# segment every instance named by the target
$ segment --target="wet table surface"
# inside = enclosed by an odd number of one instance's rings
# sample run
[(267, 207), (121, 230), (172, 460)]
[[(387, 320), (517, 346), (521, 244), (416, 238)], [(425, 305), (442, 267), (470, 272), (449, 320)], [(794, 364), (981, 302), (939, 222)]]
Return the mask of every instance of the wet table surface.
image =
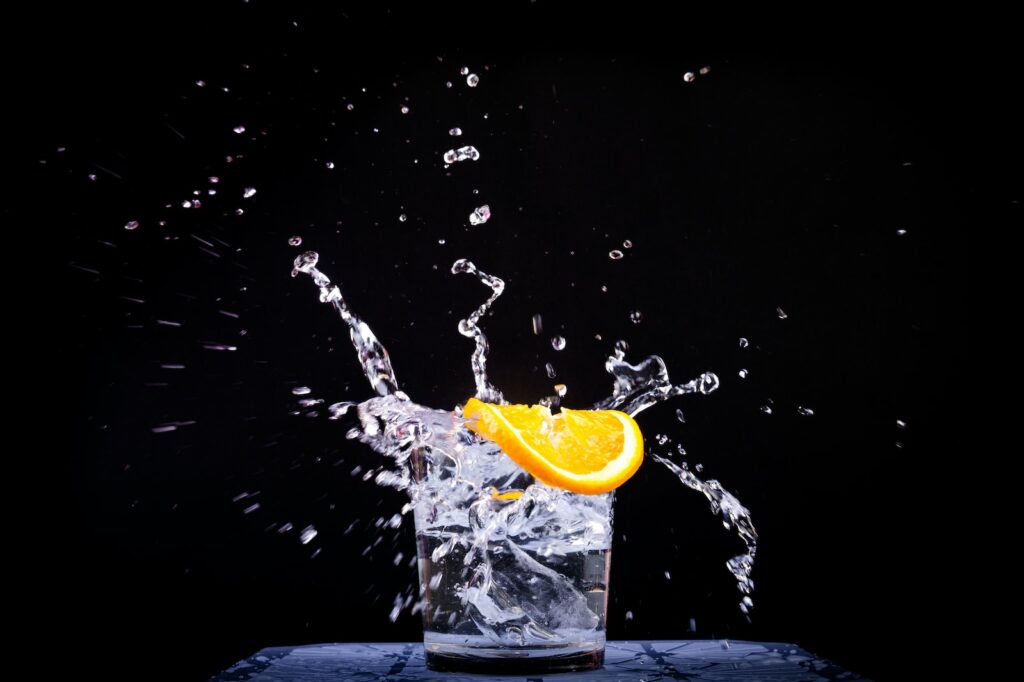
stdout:
[(350, 643), (265, 648), (213, 678), (211, 682), (247, 681), (258, 682), (361, 682), (374, 681), (413, 682), (417, 681), (486, 682), (491, 680), (504, 682), (581, 681), (590, 682), (682, 680), (742, 680), (746, 681), (813, 682), (825, 680), (866, 680), (792, 644), (741, 641), (687, 640), (683, 641), (615, 641), (606, 643), (605, 668), (596, 671), (544, 675), (506, 676), (433, 672), (426, 669), (422, 644), (416, 643)]

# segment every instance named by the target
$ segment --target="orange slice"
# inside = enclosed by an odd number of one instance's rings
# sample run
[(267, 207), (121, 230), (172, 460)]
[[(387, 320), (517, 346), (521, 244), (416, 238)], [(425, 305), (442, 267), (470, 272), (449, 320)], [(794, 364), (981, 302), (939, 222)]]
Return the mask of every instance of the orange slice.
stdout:
[(612, 410), (570, 410), (563, 407), (560, 414), (554, 415), (545, 406), (501, 405), (486, 403), (471, 397), (464, 407), (464, 416), (468, 421), (467, 426), (481, 436), (496, 443), (505, 453), (530, 474), (547, 484), (583, 494), (597, 494), (607, 492), (620, 486), (636, 472), (643, 460), (643, 439), (637, 423), (627, 414)]

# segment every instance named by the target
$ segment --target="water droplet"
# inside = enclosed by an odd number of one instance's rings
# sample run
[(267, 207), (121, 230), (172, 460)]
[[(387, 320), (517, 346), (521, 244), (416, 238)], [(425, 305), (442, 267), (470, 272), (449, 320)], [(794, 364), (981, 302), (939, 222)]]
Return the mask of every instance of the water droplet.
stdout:
[(763, 405), (760, 409), (761, 412), (767, 415), (771, 415), (773, 413), (772, 408), (768, 405)]
[(438, 240), (438, 244), (440, 245), (444, 245), (446, 244), (446, 240), (442, 238)]
[(311, 393), (311, 388), (304, 386), (300, 386), (292, 388), (292, 394), (298, 396), (303, 395), (307, 395)]
[(209, 176), (208, 178), (208, 182), (212, 184), (217, 184), (220, 182), (220, 178), (217, 176)]
[(553, 387), (556, 393), (559, 397), (565, 396), (567, 392), (567, 386), (564, 384), (557, 384)]
[(556, 371), (551, 362), (545, 364), (545, 368), (548, 378), (553, 379), (556, 377)]
[(447, 81), (445, 85), (446, 85), (446, 88), (450, 88), (449, 89), (453, 87), (453, 85), (451, 81)]
[(788, 318), (787, 314), (781, 307), (777, 307), (776, 311), (779, 319), (784, 320)]
[(748, 339), (744, 337), (740, 337), (739, 342), (739, 346), (740, 348), (744, 348), (748, 347), (749, 343)]
[(90, 181), (96, 181), (97, 179), (97, 175), (92, 173), (91, 173), (87, 176)]
[(473, 213), (469, 217), (469, 222), (473, 225), (477, 225), (485, 223), (491, 218), (491, 212), (488, 205), (483, 205), (483, 206), (476, 208)]
[(623, 247), (627, 249), (632, 248), (633, 244), (631, 240), (627, 239), (623, 241)]
[(461, 136), (462, 132), (461, 128), (457, 127), (456, 127), (449, 129), (449, 135), (452, 136)]
[(677, 444), (676, 447), (677, 452), (682, 456), (685, 457), (687, 454), (686, 450), (682, 444)]
[(556, 336), (551, 339), (551, 344), (555, 351), (559, 351), (563, 350), (566, 345), (566, 341), (564, 337), (560, 336)]
[(189, 209), (193, 207), (193, 202), (190, 200), (185, 200), (181, 203), (182, 208)]
[(349, 111), (353, 111), (354, 109), (354, 104), (350, 103), (348, 105), (347, 103), (346, 109)]
[(630, 610), (628, 611), (627, 611), (625, 615), (625, 619), (628, 621), (632, 621), (634, 619), (634, 615), (632, 611)]
[(469, 67), (465, 66), (463, 66), (460, 70), (460, 75), (464, 75), (464, 76), (469, 74)]
[(692, 72), (686, 72), (683, 76), (683, 80), (688, 83), (694, 82), (696, 78), (696, 74)]
[(399, 219), (400, 222), (406, 222), (407, 220), (407, 215), (403, 213), (404, 214), (400, 214), (398, 219)]
[(613, 260), (621, 260), (624, 256), (623, 252), (617, 249), (616, 249), (609, 252), (609, 257)]
[(315, 526), (310, 525), (301, 531), (300, 536), (300, 542), (304, 545), (309, 543), (317, 536), (318, 532), (314, 527)]
[(480, 158), (480, 154), (476, 148), (472, 146), (465, 146), (458, 149), (451, 149), (445, 152), (443, 156), (445, 163), (452, 164), (466, 160), (476, 161)]
[(813, 416), (814, 414), (813, 409), (801, 406), (798, 406), (797, 410), (800, 415), (805, 416)]
[(408, 114), (410, 110), (408, 106), (401, 106), (400, 110), (402, 114)]
[(698, 380), (698, 391), (702, 394), (709, 394), (718, 389), (720, 383), (717, 375), (711, 372), (708, 372), (701, 374)]
[(236, 134), (241, 134), (245, 133), (246, 129), (244, 126), (239, 125), (239, 126), (234, 127), (233, 130)]
[(701, 463), (697, 463), (694, 468), (698, 473), (702, 472), (704, 468), (703, 464)]
[(292, 275), (293, 277), (300, 273), (310, 274), (317, 264), (319, 257), (318, 253), (314, 251), (306, 251), (294, 259)]
[(636, 310), (631, 312), (629, 316), (632, 323), (638, 324), (643, 320), (643, 316), (640, 310)]
[(335, 164), (331, 161), (326, 161), (325, 165), (327, 169), (333, 169), (335, 168)]
[(618, 340), (614, 345), (614, 350), (619, 354), (623, 354), (629, 350), (629, 345), (627, 341), (623, 340)]
[(683, 423), (687, 423), (685, 421), (685, 416), (682, 410), (677, 408), (675, 413), (679, 422)]
[(743, 379), (747, 378), (748, 374), (749, 374), (748, 370), (744, 369), (740, 369), (738, 373), (738, 376)]
[(301, 236), (296, 235), (289, 238), (288, 242), (290, 246), (296, 247), (302, 245), (302, 240)]
[(468, 87), (476, 87), (479, 83), (479, 77), (475, 74), (469, 74), (466, 80)]
[(136, 230), (139, 226), (139, 222), (135, 220), (130, 220), (125, 224), (124, 228), (129, 231)]
[(206, 87), (206, 82), (203, 80), (198, 80), (194, 82), (196, 86), (202, 88), (202, 87)]
[(898, 419), (896, 421), (896, 426), (900, 429), (905, 429), (907, 425), (905, 421)]
[(702, 75), (706, 75), (710, 73), (711, 67), (706, 65), (699, 69), (699, 74)]
[(245, 188), (243, 192), (243, 198), (250, 198), (256, 194), (256, 189), (250, 186)]
[(671, 576), (669, 571), (665, 571), (664, 574), (664, 575), (667, 580), (671, 580)]
[(664, 445), (670, 440), (668, 436), (663, 434), (656, 434), (656, 440), (659, 445)]
[(539, 335), (542, 331), (543, 328), (542, 317), (540, 314), (535, 314), (532, 318), (532, 330), (535, 335)]

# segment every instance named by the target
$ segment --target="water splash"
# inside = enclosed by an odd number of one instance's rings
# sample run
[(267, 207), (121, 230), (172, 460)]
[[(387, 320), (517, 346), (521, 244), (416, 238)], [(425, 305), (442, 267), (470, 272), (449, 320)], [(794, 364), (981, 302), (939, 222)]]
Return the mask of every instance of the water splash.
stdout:
[(487, 352), (489, 348), (486, 337), (478, 324), (481, 318), (501, 295), (505, 285), (503, 280), (480, 271), (473, 263), (465, 259), (459, 259), (453, 265), (451, 270), (453, 274), (463, 273), (476, 275), (478, 279), (492, 290), (492, 296), (467, 318), (460, 320), (458, 327), (459, 333), (474, 340), (476, 346), (471, 359), (471, 364), (476, 386), (476, 396), (480, 401), (495, 403), (506, 403), (501, 393), (488, 379), (486, 373)]
[(352, 313), (344, 299), (339, 288), (324, 274), (316, 268), (320, 255), (314, 251), (308, 251), (296, 257), (291, 275), (295, 277), (300, 273), (309, 274), (320, 291), (320, 301), (332, 305), (349, 328), (352, 342), (356, 349), (359, 361), (374, 391), (381, 395), (387, 395), (398, 391), (397, 380), (386, 350), (366, 323)]

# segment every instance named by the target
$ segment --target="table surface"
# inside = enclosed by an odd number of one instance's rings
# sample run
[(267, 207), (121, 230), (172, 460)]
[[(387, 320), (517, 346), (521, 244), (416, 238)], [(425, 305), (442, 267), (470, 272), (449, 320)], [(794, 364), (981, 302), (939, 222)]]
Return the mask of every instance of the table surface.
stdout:
[(686, 640), (682, 641), (613, 641), (606, 643), (605, 668), (595, 671), (546, 675), (504, 676), (434, 672), (426, 669), (422, 643), (350, 643), (265, 648), (213, 678), (210, 682), (333, 682), (386, 680), (392, 682), (438, 681), (465, 682), (540, 682), (544, 681), (619, 682), (674, 680), (727, 680), (797, 682), (815, 682), (825, 680), (866, 680), (792, 644), (723, 640)]

